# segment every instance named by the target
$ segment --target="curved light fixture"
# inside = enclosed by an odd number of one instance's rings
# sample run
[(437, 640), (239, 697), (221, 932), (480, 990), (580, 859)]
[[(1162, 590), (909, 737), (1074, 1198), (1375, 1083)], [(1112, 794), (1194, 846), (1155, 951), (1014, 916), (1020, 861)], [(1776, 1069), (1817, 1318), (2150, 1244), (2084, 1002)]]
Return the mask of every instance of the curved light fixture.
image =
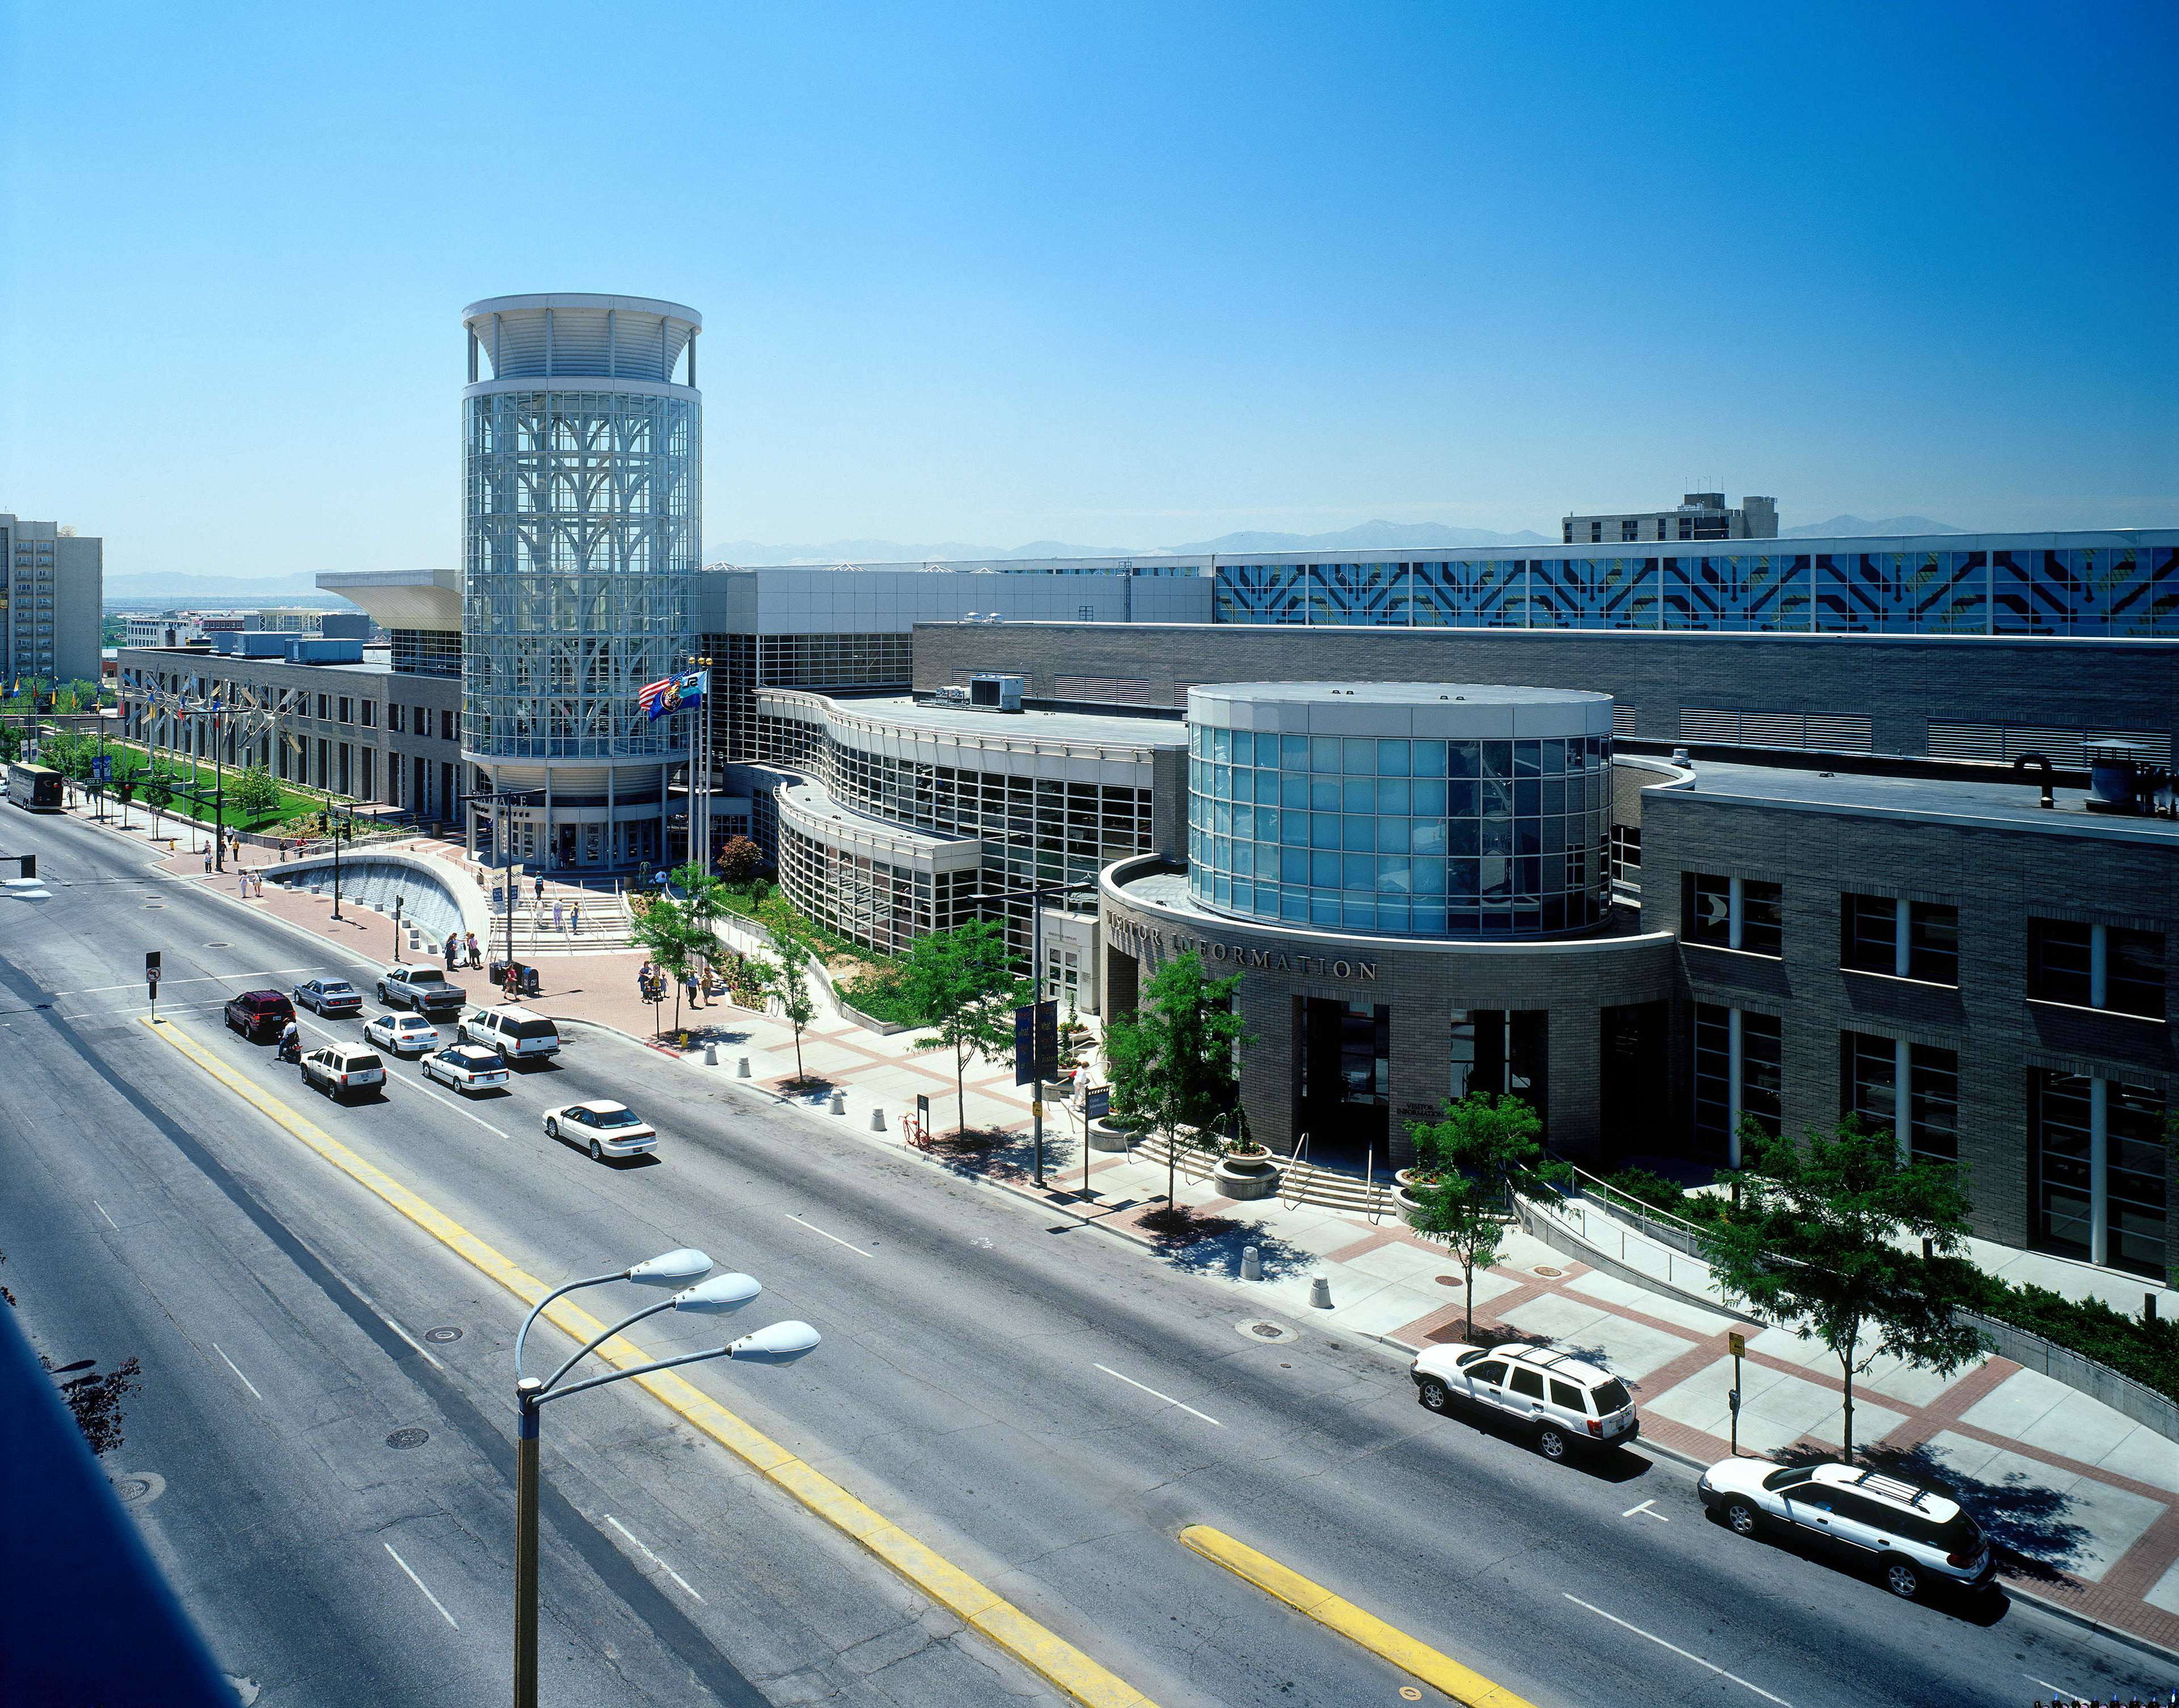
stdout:
[(738, 1310), (757, 1298), (762, 1290), (760, 1282), (746, 1273), (731, 1272), (712, 1277), (676, 1294), (670, 1302), (675, 1310), (701, 1314), (725, 1314)]
[(790, 1319), (760, 1329), (731, 1343), (725, 1350), (730, 1358), (740, 1360), (775, 1365), (790, 1363), (815, 1350), (822, 1337), (809, 1323)]
[(629, 1267), (621, 1278), (646, 1286), (683, 1288), (706, 1276), (713, 1266), (713, 1261), (705, 1252), (691, 1248), (678, 1248)]

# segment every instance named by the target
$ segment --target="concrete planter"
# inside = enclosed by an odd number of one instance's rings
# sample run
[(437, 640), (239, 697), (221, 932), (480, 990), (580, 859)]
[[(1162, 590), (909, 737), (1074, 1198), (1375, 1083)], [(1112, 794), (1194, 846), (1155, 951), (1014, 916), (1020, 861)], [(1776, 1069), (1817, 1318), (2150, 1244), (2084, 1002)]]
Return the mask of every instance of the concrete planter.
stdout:
[(1112, 1153), (1127, 1151), (1141, 1135), (1128, 1129), (1117, 1126), (1103, 1118), (1089, 1123), (1089, 1144), (1094, 1151)]
[(1254, 1200), (1271, 1197), (1278, 1189), (1282, 1176), (1269, 1153), (1221, 1156), (1213, 1168), (1213, 1177), (1221, 1195), (1236, 1200)]
[(1415, 1183), (1413, 1170), (1402, 1170), (1396, 1173), (1391, 1196), (1403, 1222), (1413, 1227), (1422, 1207), (1411, 1189)]

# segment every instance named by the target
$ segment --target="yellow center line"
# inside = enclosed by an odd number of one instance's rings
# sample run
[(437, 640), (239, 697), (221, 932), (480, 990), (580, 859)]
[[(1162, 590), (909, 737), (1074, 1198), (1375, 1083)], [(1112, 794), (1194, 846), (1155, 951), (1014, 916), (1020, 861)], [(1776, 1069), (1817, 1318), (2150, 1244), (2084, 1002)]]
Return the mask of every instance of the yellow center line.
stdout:
[[(672, 1371), (633, 1378), (662, 1403), (898, 1573), (908, 1583), (1085, 1708), (1156, 1708), (1150, 1698)], [(526, 1304), (532, 1307), (550, 1291), (548, 1286), (379, 1167), (236, 1072), (168, 1023), (139, 1020), (248, 1103)], [(580, 1344), (603, 1332), (607, 1326), (564, 1299), (546, 1306), (542, 1317)], [(652, 1362), (656, 1355), (621, 1335), (599, 1347), (596, 1355), (620, 1369)]]
[(1256, 1550), (1210, 1526), (1189, 1525), (1178, 1533), (1181, 1543), (1468, 1708), (1534, 1708), (1526, 1700)]

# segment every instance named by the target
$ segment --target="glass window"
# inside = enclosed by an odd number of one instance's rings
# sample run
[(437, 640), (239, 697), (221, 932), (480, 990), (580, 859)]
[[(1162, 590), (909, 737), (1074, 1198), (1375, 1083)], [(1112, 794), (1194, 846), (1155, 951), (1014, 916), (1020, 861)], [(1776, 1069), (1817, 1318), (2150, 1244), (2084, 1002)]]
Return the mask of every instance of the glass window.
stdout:
[(2105, 1006), (2118, 1012), (2161, 1019), (2165, 1011), (2165, 943), (2164, 933), (2107, 926)]
[(2092, 1007), (2090, 973), (2094, 927), (2084, 923), (2033, 918), (2029, 921), (2028, 994), (2035, 999)]
[(2106, 1140), (2107, 1249), (2105, 1260), (2111, 1266), (2163, 1280), (2166, 1273), (2167, 1229), (2165, 1098), (2149, 1086), (2110, 1081), (2106, 1089)]
[(1508, 1367), (1505, 1362), (1495, 1360), (1485, 1360), (1471, 1366), (1468, 1372), (1475, 1381), (1494, 1387), (1502, 1387), (1506, 1381)]
[(1549, 1382), (1551, 1403), (1562, 1409), (1585, 1414), (1588, 1409), (1583, 1391), (1576, 1385), (1553, 1378)]
[(1743, 881), (1741, 948), (1745, 953), (1776, 958), (1782, 956), (1782, 911), (1781, 885), (1750, 879)]
[(1364, 776), (1375, 775), (1375, 743), (1371, 738), (1342, 738), (1342, 770), (1350, 775)]
[(1782, 1025), (1779, 1016), (1743, 1011), (1742, 1016), (1742, 1116), (1754, 1120), (1774, 1138), (1782, 1129)]
[(1525, 1366), (1516, 1366), (1512, 1370), (1509, 1386), (1513, 1392), (1540, 1400), (1545, 1398), (1544, 1378), (1540, 1371)]
[(2042, 1249), (2083, 1260), (2093, 1259), (2091, 1165), (2092, 1090), (2089, 1077), (2048, 1069), (2029, 1069), (2028, 1089), (2031, 1148), (2034, 1156), (2034, 1244)]
[(1909, 950), (1907, 975), (1914, 980), (1955, 986), (1958, 985), (1958, 910), (1953, 906), (1918, 903), (1909, 903)]
[(1889, 975), (1896, 971), (1896, 903), (1891, 898), (1849, 893), (1841, 896), (1841, 965), (1846, 969)]
[(1690, 872), (1683, 875), (1682, 937), (1687, 942), (1722, 947), (1730, 945), (1730, 881), (1726, 876)]
[(1380, 776), (1403, 777), (1409, 774), (1411, 765), (1410, 742), (1402, 739), (1385, 739), (1377, 742), (1376, 770)]

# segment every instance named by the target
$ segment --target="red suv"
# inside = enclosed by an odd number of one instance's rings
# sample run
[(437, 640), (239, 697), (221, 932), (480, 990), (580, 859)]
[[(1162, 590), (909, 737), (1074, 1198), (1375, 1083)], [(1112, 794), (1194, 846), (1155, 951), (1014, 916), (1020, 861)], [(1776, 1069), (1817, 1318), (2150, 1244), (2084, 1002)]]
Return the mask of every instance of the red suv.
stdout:
[(277, 1038), (294, 1012), (288, 996), (277, 990), (267, 989), (241, 993), (228, 1001), (223, 1009), (226, 1024), (253, 1042)]

